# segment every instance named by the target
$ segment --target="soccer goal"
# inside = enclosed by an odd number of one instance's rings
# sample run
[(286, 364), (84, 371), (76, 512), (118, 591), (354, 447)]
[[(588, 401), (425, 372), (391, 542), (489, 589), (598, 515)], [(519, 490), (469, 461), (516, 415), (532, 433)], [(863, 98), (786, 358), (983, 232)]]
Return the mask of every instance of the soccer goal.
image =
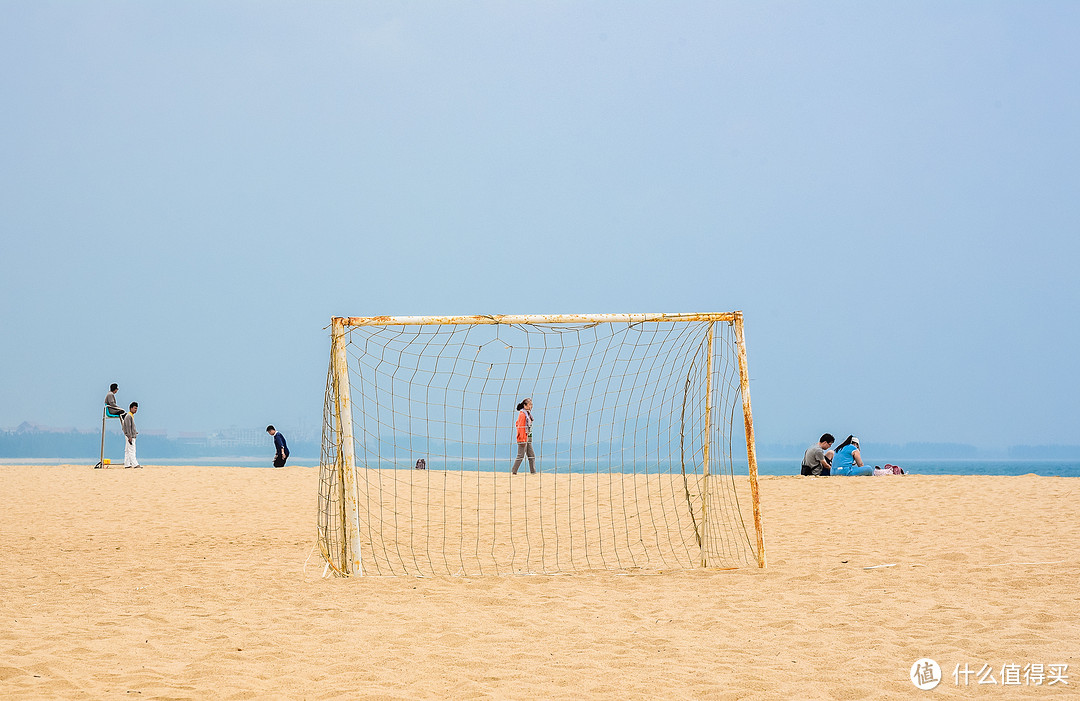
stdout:
[(320, 548), (329, 568), (341, 575), (460, 575), (553, 574), (593, 570), (658, 571), (698, 567), (729, 568), (765, 565), (742, 312), (733, 313), (422, 317), (334, 317), (331, 324), (331, 355), (325, 395), (318, 522)]

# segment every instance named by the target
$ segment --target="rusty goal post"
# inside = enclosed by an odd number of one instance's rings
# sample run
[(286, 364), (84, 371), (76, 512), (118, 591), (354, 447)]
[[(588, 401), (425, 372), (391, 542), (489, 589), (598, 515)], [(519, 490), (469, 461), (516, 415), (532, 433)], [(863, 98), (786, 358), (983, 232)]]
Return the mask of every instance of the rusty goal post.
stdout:
[(555, 574), (593, 570), (654, 571), (689, 568), (765, 567), (766, 561), (742, 312), (721, 313), (333, 317), (330, 327), (330, 358), (325, 395), (318, 519), (319, 545), (328, 570), (340, 575), (418, 575)]

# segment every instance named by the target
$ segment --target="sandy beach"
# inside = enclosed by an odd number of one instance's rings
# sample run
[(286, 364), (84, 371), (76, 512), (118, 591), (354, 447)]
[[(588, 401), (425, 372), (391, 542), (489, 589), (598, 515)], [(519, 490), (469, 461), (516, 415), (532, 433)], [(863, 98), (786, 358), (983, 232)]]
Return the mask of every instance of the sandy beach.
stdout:
[[(880, 699), (930, 697), (1065, 699), (1080, 696), (1080, 481), (1053, 477), (919, 476), (864, 478), (762, 477), (760, 487), (769, 567), (728, 571), (691, 569), (649, 574), (590, 573), (558, 576), (322, 578), (323, 565), (315, 548), (317, 468), (155, 467), (95, 470), (85, 466), (0, 466), (4, 508), (0, 521), (0, 698), (351, 699), (471, 698)], [(934, 691), (919, 691), (908, 676), (919, 657), (937, 660), (944, 678)], [(1013, 671), (1043, 664), (1042, 684)], [(1051, 665), (1067, 665), (1063, 680), (1050, 676)], [(956, 665), (972, 670), (954, 681)]]

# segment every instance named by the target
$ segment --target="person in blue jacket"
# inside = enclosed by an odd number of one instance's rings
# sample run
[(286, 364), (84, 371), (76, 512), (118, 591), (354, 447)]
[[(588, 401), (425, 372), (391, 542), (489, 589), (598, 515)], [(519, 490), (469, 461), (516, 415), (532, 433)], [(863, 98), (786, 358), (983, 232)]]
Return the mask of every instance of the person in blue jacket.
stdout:
[(873, 467), (864, 464), (860, 451), (859, 438), (850, 435), (836, 448), (832, 466), (832, 474), (842, 476), (872, 476), (874, 472)]

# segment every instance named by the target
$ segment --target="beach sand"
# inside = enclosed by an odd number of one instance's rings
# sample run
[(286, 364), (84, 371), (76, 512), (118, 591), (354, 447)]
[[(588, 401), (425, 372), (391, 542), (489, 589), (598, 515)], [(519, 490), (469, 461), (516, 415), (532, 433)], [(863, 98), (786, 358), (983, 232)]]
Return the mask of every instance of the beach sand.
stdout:
[[(13, 699), (66, 698), (254, 699), (277, 698), (403, 699), (428, 698), (893, 699), (928, 695), (973, 698), (1078, 698), (1080, 682), (1080, 479), (1046, 477), (918, 476), (863, 478), (763, 477), (760, 486), (769, 567), (728, 571), (693, 569), (651, 574), (586, 573), (562, 576), (321, 578), (323, 567), (315, 546), (317, 470), (192, 467), (93, 470), (86, 466), (0, 466), (4, 506), (0, 522), (0, 698)], [(1067, 685), (1030, 682), (1003, 685), (1002, 665), (1068, 664)], [(923, 656), (939, 662), (944, 679), (934, 692), (918, 691), (909, 679), (910, 666)], [(953, 681), (955, 665), (991, 669), (995, 685)]]

